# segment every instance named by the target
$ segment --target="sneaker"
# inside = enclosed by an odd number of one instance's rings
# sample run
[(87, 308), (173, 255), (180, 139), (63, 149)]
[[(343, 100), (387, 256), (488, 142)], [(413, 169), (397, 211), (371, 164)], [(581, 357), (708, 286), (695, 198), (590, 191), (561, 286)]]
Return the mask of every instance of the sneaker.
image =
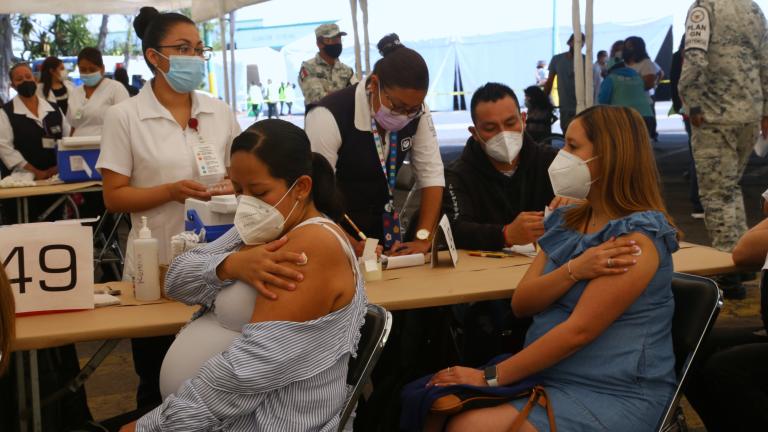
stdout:
[(693, 219), (704, 219), (705, 217), (705, 213), (703, 212), (693, 212), (692, 211), (691, 216)]

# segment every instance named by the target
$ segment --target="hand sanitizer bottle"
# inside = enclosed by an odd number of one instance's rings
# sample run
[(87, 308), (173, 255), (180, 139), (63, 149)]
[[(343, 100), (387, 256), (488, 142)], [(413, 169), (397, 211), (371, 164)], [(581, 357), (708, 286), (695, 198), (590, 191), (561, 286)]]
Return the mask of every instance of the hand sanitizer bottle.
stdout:
[(134, 284), (135, 298), (140, 301), (154, 301), (160, 298), (159, 264), (158, 245), (158, 240), (152, 237), (147, 223), (148, 221), (146, 216), (142, 216), (142, 226), (139, 232), (139, 237), (133, 240), (133, 248), (135, 268)]

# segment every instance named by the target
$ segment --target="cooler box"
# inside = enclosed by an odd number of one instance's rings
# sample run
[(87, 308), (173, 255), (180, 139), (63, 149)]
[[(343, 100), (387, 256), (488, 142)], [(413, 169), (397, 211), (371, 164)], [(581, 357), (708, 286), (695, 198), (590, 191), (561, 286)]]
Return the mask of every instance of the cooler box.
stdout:
[(66, 137), (59, 141), (57, 152), (57, 163), (59, 171), (59, 176), (62, 181), (69, 183), (101, 180), (102, 178), (100, 174), (96, 168), (96, 164), (99, 157), (101, 136), (85, 136), (83, 137)]
[(237, 200), (235, 195), (222, 195), (213, 197), (207, 202), (191, 198), (185, 199), (185, 231), (193, 231), (198, 234), (204, 227), (205, 231), (205, 242), (211, 242), (217, 239), (234, 226), (234, 218), (237, 207)]

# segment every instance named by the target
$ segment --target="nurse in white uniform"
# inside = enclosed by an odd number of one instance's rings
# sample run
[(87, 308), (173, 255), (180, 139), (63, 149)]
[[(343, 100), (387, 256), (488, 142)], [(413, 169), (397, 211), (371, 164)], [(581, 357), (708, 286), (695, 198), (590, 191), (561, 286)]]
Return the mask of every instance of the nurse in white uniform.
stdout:
[(116, 81), (104, 78), (105, 68), (101, 53), (97, 48), (87, 47), (78, 54), (78, 67), (83, 84), (73, 90), (69, 100), (69, 107), (66, 113), (68, 120), (74, 129), (73, 136), (101, 136), (105, 112), (110, 107), (128, 99), (129, 95), (123, 85)]
[[(203, 181), (215, 181), (224, 179), (229, 161), (229, 149), (233, 138), (239, 134), (239, 127), (233, 114), (223, 102), (195, 91), (204, 80), (205, 62), (209, 57), (211, 48), (204, 46), (194, 22), (179, 13), (159, 13), (155, 8), (143, 7), (133, 23), (137, 35), (141, 37), (145, 60), (155, 76), (136, 96), (107, 110), (105, 115), (101, 154), (97, 166), (103, 176), (104, 200), (110, 212), (130, 212), (133, 226), (129, 236), (123, 279), (130, 280), (133, 275), (132, 242), (137, 236), (142, 216), (147, 216), (153, 237), (158, 238), (160, 264), (168, 264), (170, 237), (184, 230), (184, 202), (186, 198), (209, 199), (211, 195)], [(143, 340), (135, 339), (133, 345), (136, 368), (141, 379), (138, 397), (138, 407), (161, 403), (158, 383), (160, 366), (170, 340), (145, 346)], [(201, 176), (202, 170), (196, 161), (195, 154), (207, 154), (206, 176)]]

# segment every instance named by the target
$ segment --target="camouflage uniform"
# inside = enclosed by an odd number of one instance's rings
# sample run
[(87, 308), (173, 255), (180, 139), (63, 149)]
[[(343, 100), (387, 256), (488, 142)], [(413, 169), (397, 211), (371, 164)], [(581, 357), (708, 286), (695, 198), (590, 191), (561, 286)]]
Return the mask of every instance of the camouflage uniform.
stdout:
[(318, 53), (314, 58), (303, 62), (299, 74), (299, 82), (305, 101), (305, 105), (317, 102), (328, 94), (342, 89), (357, 82), (352, 68), (344, 64), (338, 59), (332, 66), (325, 62)]
[(682, 72), (678, 88), (688, 114), (702, 113), (704, 120), (702, 127), (692, 127), (692, 147), (700, 189), (700, 196), (705, 212), (705, 221), (714, 248), (730, 252), (740, 237), (747, 229), (742, 192), (739, 182), (759, 133), (761, 117), (768, 115), (768, 100), (762, 95), (768, 95), (768, 35), (765, 17), (757, 4), (749, 0), (699, 0), (691, 6), (686, 24), (686, 47)]

